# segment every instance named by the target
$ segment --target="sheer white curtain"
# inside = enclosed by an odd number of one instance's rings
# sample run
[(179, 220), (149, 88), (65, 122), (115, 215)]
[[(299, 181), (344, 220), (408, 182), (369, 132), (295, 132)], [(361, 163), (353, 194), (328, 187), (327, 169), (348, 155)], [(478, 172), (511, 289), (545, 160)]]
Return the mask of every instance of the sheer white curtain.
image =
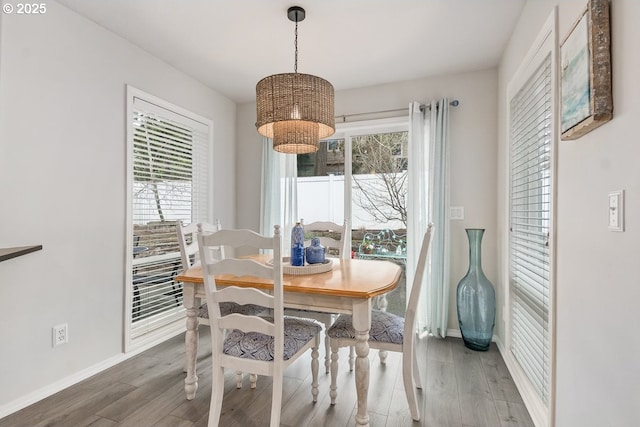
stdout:
[[(274, 151), (271, 139), (264, 138), (262, 157), (262, 176), (261, 193), (260, 232), (265, 235), (271, 235), (275, 224), (281, 225), (283, 248), (290, 248), (290, 241), (291, 229), (298, 217), (297, 210), (297, 155), (285, 154)], [(284, 253), (289, 254), (285, 249)]]
[[(428, 214), (428, 192), (429, 150), (428, 140), (429, 126), (425, 111), (418, 102), (412, 102), (409, 106), (408, 182), (407, 193), (407, 262), (406, 271), (407, 295), (409, 295), (420, 250), (421, 238), (426, 231), (429, 219)], [(417, 314), (417, 331), (423, 334), (427, 329), (428, 297), (423, 288)], [(426, 276), (421, 286), (425, 287)]]
[(427, 288), (428, 307), (427, 312), (428, 319), (427, 323), (428, 333), (446, 338), (447, 333), (450, 284), (450, 233), (449, 220), (450, 192), (449, 165), (450, 161), (449, 134), (449, 117), (450, 101), (446, 97), (438, 101), (431, 102), (430, 114), (429, 151), (429, 184), (428, 188), (429, 202), (429, 219), (434, 225), (434, 233), (432, 238), (429, 278)]

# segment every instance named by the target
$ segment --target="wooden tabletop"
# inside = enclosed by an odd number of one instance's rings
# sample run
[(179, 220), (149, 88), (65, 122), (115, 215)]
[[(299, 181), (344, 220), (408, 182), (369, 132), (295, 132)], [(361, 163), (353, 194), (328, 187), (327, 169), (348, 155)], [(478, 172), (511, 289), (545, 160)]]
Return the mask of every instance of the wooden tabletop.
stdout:
[[(297, 292), (315, 294), (365, 298), (370, 298), (390, 291), (398, 285), (402, 272), (399, 266), (389, 261), (352, 259), (341, 260), (332, 258), (333, 264), (332, 270), (324, 273), (305, 275), (284, 275), (284, 292)], [(249, 276), (218, 275), (216, 279), (217, 284), (222, 285), (249, 286), (259, 288), (272, 288), (272, 281)], [(197, 265), (178, 275), (175, 280), (185, 283), (203, 284), (202, 268)], [(271, 260), (271, 255), (258, 255), (249, 257), (263, 263)]]

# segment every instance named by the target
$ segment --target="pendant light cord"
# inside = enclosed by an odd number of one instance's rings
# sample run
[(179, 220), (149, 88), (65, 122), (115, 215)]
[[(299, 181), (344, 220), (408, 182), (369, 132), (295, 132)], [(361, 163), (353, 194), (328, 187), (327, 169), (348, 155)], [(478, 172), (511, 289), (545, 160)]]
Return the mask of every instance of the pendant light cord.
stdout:
[(295, 37), (294, 45), (295, 49), (294, 70), (294, 73), (297, 73), (298, 52), (298, 12), (296, 12), (295, 29), (295, 33), (294, 31)]

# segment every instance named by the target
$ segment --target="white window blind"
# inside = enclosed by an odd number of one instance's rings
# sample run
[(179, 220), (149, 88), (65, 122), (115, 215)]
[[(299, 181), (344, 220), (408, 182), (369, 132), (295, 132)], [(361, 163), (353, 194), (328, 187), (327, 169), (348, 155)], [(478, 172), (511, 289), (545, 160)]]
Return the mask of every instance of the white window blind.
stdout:
[(549, 367), (550, 360), (549, 317), (550, 269), (549, 240), (551, 213), (551, 149), (552, 115), (552, 59), (549, 53), (512, 99), (510, 105), (510, 169), (510, 228), (510, 269), (511, 351), (544, 404), (548, 404), (549, 394)]
[(209, 148), (210, 125), (190, 117), (183, 111), (177, 112), (168, 105), (159, 105), (158, 99), (151, 103), (135, 95), (130, 113), (131, 187), (131, 214), (133, 245), (131, 249), (132, 267), (129, 284), (131, 317), (129, 340), (133, 341), (151, 332), (155, 332), (184, 318), (184, 309), (182, 303), (182, 286), (174, 280), (181, 267), (176, 231), (178, 221), (185, 223), (208, 221), (209, 194), (208, 187), (210, 169)]

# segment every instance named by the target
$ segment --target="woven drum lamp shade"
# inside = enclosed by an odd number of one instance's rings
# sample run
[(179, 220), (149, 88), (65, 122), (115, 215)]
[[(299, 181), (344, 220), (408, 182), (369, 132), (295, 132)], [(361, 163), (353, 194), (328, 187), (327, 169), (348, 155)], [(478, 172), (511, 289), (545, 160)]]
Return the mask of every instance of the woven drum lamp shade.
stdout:
[(283, 73), (269, 76), (259, 81), (256, 86), (257, 120), (256, 124), (258, 132), (264, 136), (272, 138), (274, 150), (284, 153), (302, 154), (314, 152), (318, 150), (320, 139), (327, 138), (335, 132), (334, 113), (334, 89), (331, 83), (319, 77), (307, 74), (295, 73)]

